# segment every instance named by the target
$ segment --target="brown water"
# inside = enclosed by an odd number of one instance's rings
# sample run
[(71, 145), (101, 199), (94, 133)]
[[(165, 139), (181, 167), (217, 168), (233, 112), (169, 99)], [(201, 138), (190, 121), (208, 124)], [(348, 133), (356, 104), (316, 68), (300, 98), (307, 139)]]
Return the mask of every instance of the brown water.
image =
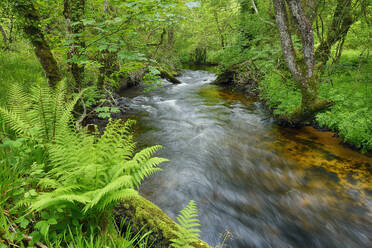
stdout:
[(141, 146), (160, 144), (165, 147), (159, 155), (169, 158), (171, 162), (162, 166), (164, 170), (147, 180), (141, 188), (141, 193), (160, 207), (172, 218), (191, 200), (195, 200), (198, 204), (202, 229), (202, 238), (213, 246), (220, 244), (227, 234), (228, 239), (224, 247), (372, 247), (372, 158), (350, 149), (340, 144), (340, 140), (328, 132), (321, 132), (309, 127), (297, 130), (278, 127), (258, 102), (209, 84), (214, 79), (214, 75), (203, 71), (185, 71), (180, 80), (184, 83), (180, 85), (167, 84), (152, 92), (144, 94), (139, 88), (126, 92), (122, 102), (138, 120), (138, 141)]

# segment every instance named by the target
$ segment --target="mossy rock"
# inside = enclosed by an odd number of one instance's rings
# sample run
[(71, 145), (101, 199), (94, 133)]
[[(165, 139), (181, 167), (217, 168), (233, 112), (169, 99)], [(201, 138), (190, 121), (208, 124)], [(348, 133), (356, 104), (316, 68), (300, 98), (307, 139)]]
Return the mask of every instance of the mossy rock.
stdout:
[(219, 85), (229, 85), (234, 83), (234, 80), (236, 76), (239, 72), (236, 67), (237, 66), (233, 66), (229, 68), (224, 68), (221, 73), (218, 74), (216, 80), (212, 83)]
[[(149, 237), (148, 243), (153, 245), (150, 247), (159, 248), (168, 248), (171, 244), (170, 240), (176, 238), (172, 231), (180, 231), (180, 226), (176, 223), (164, 213), (161, 209), (151, 202), (142, 197), (137, 197), (129, 200), (123, 201), (120, 206), (115, 209), (115, 221), (120, 225), (121, 220), (126, 218), (127, 224), (131, 223), (132, 231), (135, 233), (141, 231), (145, 233), (152, 231)], [(200, 240), (192, 245), (196, 248), (206, 248), (210, 247), (208, 244)]]
[(259, 94), (258, 86), (258, 82), (262, 79), (262, 74), (261, 76), (259, 70), (256, 69), (255, 65), (248, 61), (239, 64), (235, 64), (231, 66), (226, 68), (222, 68), (220, 73), (218, 74), (216, 79), (213, 83), (217, 85), (226, 86), (232, 86), (233, 88), (241, 91), (252, 97), (257, 97)]
[(176, 77), (178, 75), (173, 72), (167, 71), (166, 69), (159, 67), (156, 68), (160, 71), (160, 75), (162, 79), (163, 78), (174, 84), (180, 84), (183, 82), (179, 81)]

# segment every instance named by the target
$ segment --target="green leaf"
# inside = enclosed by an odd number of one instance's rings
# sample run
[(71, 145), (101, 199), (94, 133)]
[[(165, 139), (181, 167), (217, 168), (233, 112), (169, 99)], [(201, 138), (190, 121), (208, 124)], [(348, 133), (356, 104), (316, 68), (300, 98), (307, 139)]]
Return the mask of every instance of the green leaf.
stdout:
[(54, 218), (50, 218), (52, 219), (48, 219), (48, 224), (51, 225), (56, 225), (58, 223), (56, 219)]

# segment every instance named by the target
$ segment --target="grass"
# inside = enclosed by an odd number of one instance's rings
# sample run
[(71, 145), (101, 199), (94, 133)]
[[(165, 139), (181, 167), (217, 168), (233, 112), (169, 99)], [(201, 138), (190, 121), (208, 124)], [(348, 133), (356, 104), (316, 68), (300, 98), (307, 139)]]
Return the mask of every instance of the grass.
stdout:
[[(363, 151), (372, 150), (372, 73), (372, 63), (371, 59), (363, 58), (358, 83), (356, 80), (359, 62), (359, 52), (354, 50), (346, 50), (342, 56), (339, 64), (335, 65), (329, 65), (321, 81), (319, 91), (319, 97), (336, 103), (329, 109), (316, 115), (316, 120), (321, 127), (326, 127), (338, 133), (338, 135), (344, 139), (344, 141)], [(264, 80), (260, 83), (261, 93), (261, 97), (268, 103), (269, 107), (273, 109), (275, 114), (291, 113), (300, 103), (301, 99), (301, 95), (294, 83), (290, 80), (284, 80), (280, 72), (274, 72), (266, 75)]]

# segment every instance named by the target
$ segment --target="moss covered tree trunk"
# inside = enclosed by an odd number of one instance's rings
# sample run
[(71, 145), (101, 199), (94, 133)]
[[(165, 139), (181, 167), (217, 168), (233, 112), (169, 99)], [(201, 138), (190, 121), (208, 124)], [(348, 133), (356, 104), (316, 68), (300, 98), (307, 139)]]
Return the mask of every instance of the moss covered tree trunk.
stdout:
[[(315, 113), (329, 106), (331, 104), (326, 101), (320, 101), (318, 98), (318, 83), (315, 71), (314, 39), (313, 35), (313, 31), (311, 23), (306, 16), (299, 0), (273, 0), (275, 12), (276, 21), (284, 58), (289, 69), (294, 79), (301, 90), (302, 99), (300, 108), (292, 115), (283, 117), (281, 119), (291, 124), (299, 124), (313, 117)], [(288, 15), (286, 6), (286, 2), (288, 6), (292, 17), (295, 22), (302, 41), (302, 51), (301, 58), (297, 58), (289, 30)]]
[(104, 87), (106, 78), (110, 78), (114, 72), (118, 72), (120, 71), (120, 67), (118, 63), (118, 57), (117, 52), (111, 52), (107, 50), (101, 52), (103, 53), (99, 55), (100, 57), (99, 59), (101, 66), (99, 69), (99, 73), (97, 86), (101, 91)]
[(168, 37), (168, 47), (169, 49), (174, 50), (175, 40), (175, 29), (174, 25), (171, 25), (168, 29), (168, 33), (167, 31)]
[[(355, 21), (352, 16), (352, 0), (337, 0), (337, 5), (335, 11), (333, 15), (332, 22), (327, 32), (327, 37), (322, 40), (315, 53), (316, 61), (321, 63), (322, 66), (325, 66), (328, 61), (330, 57), (332, 46), (338, 42), (342, 42), (342, 46), (345, 38), (351, 26)], [(342, 49), (338, 51), (342, 52)], [(341, 54), (337, 55), (340, 56)]]
[(219, 18), (218, 11), (216, 10), (214, 10), (214, 17), (216, 22), (217, 30), (219, 34), (221, 47), (223, 49), (225, 49), (225, 39)]
[(34, 48), (35, 53), (41, 64), (48, 80), (50, 86), (54, 88), (58, 82), (62, 79), (61, 73), (56, 61), (41, 29), (41, 22), (40, 17), (34, 5), (34, 1), (30, 0), (13, 0), (13, 8), (15, 12), (21, 20), (20, 23), (23, 30), (27, 37), (30, 41)]
[(0, 32), (2, 36), (5, 47), (7, 46), (8, 41), (6, 33), (2, 26), (0, 24)]
[[(113, 52), (111, 52), (107, 49), (103, 51), (102, 52), (102, 53), (98, 55), (101, 66), (99, 69), (99, 74), (97, 84), (98, 89), (103, 90), (105, 85), (105, 82), (106, 78), (110, 78), (114, 72), (118, 72), (120, 71), (120, 67), (118, 57), (118, 53), (117, 51)], [(108, 15), (110, 7), (109, 2), (105, 0), (103, 4), (103, 11), (104, 15)]]
[[(81, 36), (84, 30), (84, 26), (82, 22), (83, 18), (84, 18), (85, 6), (86, 3), (85, 0), (64, 0), (64, 11), (63, 13), (66, 20), (66, 24), (69, 35), (69, 39), (72, 40), (69, 50), (67, 55), (68, 59), (77, 59), (81, 56), (81, 52), (85, 47), (85, 43)], [(84, 79), (84, 73), (85, 69), (84, 66), (76, 62), (69, 62), (70, 69), (77, 87), (81, 87)]]

